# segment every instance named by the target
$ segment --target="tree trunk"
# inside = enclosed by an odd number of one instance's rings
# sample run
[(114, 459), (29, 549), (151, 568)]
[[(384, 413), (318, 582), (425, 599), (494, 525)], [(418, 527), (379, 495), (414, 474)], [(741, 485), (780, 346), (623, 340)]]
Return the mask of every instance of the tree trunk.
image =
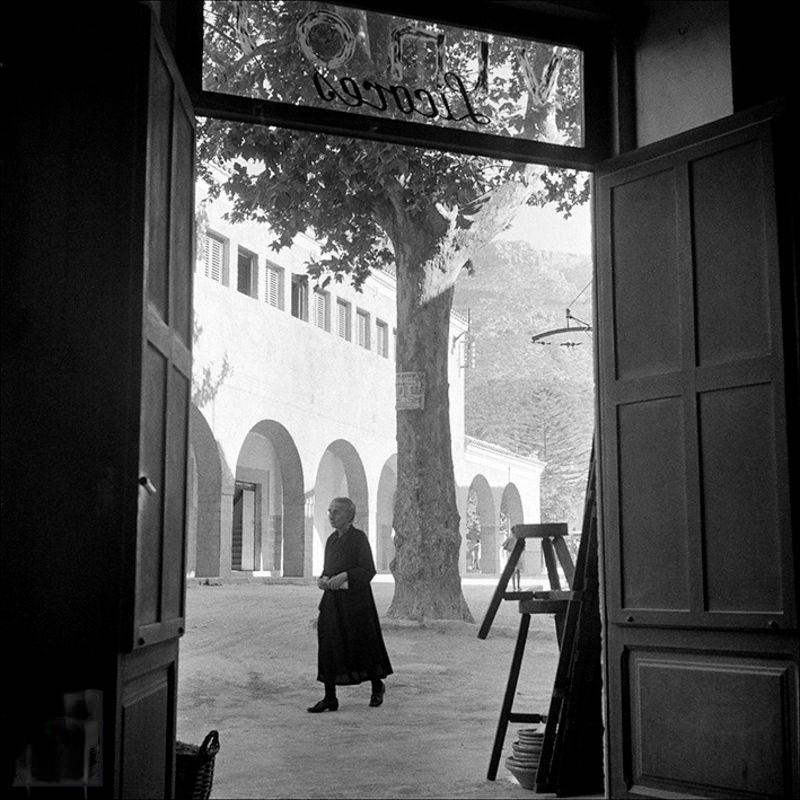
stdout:
[(397, 288), (397, 371), (419, 373), (424, 381), (424, 408), (397, 411), (397, 437), (398, 471), (394, 510), (395, 545), (396, 553), (390, 567), (395, 580), (395, 593), (388, 613), (390, 617), (413, 619), (453, 619), (474, 621), (462, 593), (459, 566), (460, 535), (451, 444), (448, 388), (449, 323), (453, 294), (452, 281), (430, 299), (423, 299), (425, 279), (425, 261), (418, 249), (408, 260), (398, 253)]

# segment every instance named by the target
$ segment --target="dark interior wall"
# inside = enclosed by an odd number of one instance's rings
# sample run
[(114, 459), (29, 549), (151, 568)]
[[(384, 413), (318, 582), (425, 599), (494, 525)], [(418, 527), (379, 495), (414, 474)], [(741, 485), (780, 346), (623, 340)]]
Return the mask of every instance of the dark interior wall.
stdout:
[(640, 17), (633, 36), (636, 94), (637, 146), (643, 146), (727, 116), (732, 113), (730, 39), (728, 3), (699, 0), (656, 0), (642, 4)]
[[(133, 233), (136, 210), (131, 200), (134, 176), (130, 154), (136, 145), (134, 66), (130, 56), (130, 25), (120, 4), (104, 4), (100, 21), (96, 3), (52, 4), (31, 35), (31, 12), (22, 6), (4, 16), (2, 70), (6, 93), (3, 133), (2, 251), (2, 523), (0, 549), (4, 644), (12, 695), (2, 712), (5, 717), (17, 706), (30, 715), (48, 689), (108, 687), (120, 624), (119, 587), (124, 571), (122, 550), (136, 516), (135, 425), (137, 412), (134, 391), (140, 344), (141, 290), (130, 263), (140, 244)], [(778, 96), (797, 98), (790, 4), (764, 4), (733, 1), (730, 10), (733, 103), (736, 111)], [(796, 193), (797, 160), (793, 180), (786, 180), (787, 190)]]
[(34, 718), (38, 702), (72, 689), (101, 688), (113, 693), (113, 671), (120, 614), (123, 552), (136, 518), (136, 365), (140, 356), (141, 292), (131, 268), (139, 244), (135, 236), (137, 209), (132, 205), (133, 168), (136, 137), (133, 31), (126, 4), (104, 5), (101, 22), (96, 4), (69, 3), (49, 5), (47, 21), (37, 27), (35, 47), (23, 32), (32, 20), (11, 14), (4, 24), (3, 63), (6, 97), (3, 131), (2, 394), (2, 579), (5, 664), (12, 696), (2, 713), (20, 711), (20, 718)]
[(731, 0), (729, 5), (733, 100), (734, 110), (739, 111), (777, 98), (798, 97), (796, 44), (797, 34), (796, 15), (791, 3), (759, 3), (752, 0)]
[[(800, 126), (800, 90), (797, 78), (797, 24), (793, 5), (788, 3), (771, 3), (767, 6), (750, 0), (730, 0), (732, 81), (734, 110), (740, 111), (776, 100), (784, 105), (788, 123), (776, 145), (784, 166), (776, 173), (777, 188), (780, 198), (779, 219), (784, 235), (781, 245), (782, 249), (784, 300), (786, 366), (788, 392), (787, 407), (795, 412), (788, 415), (790, 468), (795, 476), (800, 475), (800, 378), (800, 270), (798, 266), (800, 243), (800, 150), (797, 143)], [(795, 514), (793, 530), (800, 531), (800, 481), (795, 480), (793, 486), (792, 508)], [(800, 573), (800, 546), (796, 546), (794, 556), (795, 575)], [(797, 599), (797, 610), (800, 618), (800, 595)]]

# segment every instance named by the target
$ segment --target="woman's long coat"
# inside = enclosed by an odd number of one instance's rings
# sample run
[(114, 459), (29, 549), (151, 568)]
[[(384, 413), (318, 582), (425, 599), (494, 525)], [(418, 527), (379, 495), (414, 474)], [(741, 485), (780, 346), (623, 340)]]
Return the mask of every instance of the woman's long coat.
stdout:
[(319, 606), (318, 633), (318, 680), (339, 685), (356, 684), (366, 680), (383, 678), (393, 673), (382, 635), (370, 583), (376, 572), (368, 539), (364, 531), (351, 527), (342, 535), (335, 531), (326, 539), (323, 575), (329, 578), (342, 572), (347, 572), (348, 589), (324, 590)]

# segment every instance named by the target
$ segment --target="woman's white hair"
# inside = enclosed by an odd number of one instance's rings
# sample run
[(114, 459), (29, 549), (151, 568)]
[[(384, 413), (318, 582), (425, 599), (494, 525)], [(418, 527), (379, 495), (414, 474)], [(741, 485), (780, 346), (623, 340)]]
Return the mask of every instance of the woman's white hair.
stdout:
[(354, 503), (350, 498), (346, 497), (336, 497), (332, 499), (331, 504), (335, 504), (340, 505), (346, 508), (350, 515), (350, 521), (355, 517), (356, 507)]

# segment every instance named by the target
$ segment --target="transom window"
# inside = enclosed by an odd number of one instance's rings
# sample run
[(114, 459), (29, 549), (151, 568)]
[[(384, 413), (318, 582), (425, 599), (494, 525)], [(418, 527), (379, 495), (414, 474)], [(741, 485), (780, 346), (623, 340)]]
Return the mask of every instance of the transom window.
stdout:
[(577, 148), (584, 147), (583, 51), (569, 42), (541, 41), (329, 3), (299, 1), (234, 3), (223, 0), (206, 0), (204, 4), (203, 91), (215, 93), (433, 126)]

